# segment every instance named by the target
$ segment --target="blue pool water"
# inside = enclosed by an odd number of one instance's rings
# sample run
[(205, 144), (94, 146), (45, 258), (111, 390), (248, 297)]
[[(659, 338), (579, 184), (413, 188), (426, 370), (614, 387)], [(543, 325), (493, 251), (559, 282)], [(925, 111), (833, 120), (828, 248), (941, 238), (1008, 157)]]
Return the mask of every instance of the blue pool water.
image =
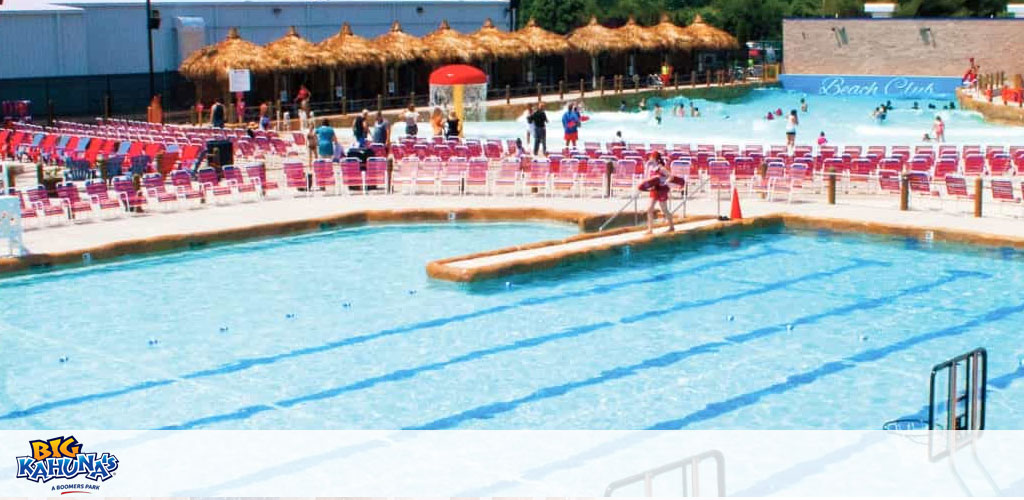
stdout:
[(1024, 315), (1024, 260), (1013, 250), (962, 250), (903, 240), (774, 230), (632, 252), (555, 271), (468, 286), (428, 280), (423, 264), (430, 259), (573, 234), (572, 227), (540, 224), (432, 224), (359, 227), (0, 279), (0, 428), (357, 429), (361, 428), (598, 429), (691, 428), (752, 429), (878, 429), (885, 421), (919, 414), (927, 400), (927, 380), (931, 365), (980, 345), (990, 349), (989, 428), (1024, 429), (1024, 345), (1019, 327)]
[[(936, 114), (946, 121), (946, 141), (953, 144), (1000, 145), (1018, 145), (1024, 143), (1024, 132), (1021, 128), (985, 123), (979, 113), (959, 110), (946, 111), (940, 108), (949, 102), (918, 100), (920, 110), (912, 110), (913, 100), (892, 100), (894, 109), (881, 124), (870, 116), (872, 110), (885, 102), (877, 98), (818, 96), (776, 88), (754, 90), (742, 98), (726, 102), (692, 99), (702, 116), (698, 118), (673, 116), (672, 109), (678, 103), (690, 104), (691, 98), (671, 97), (666, 100), (651, 99), (650, 106), (659, 101), (664, 108), (664, 123), (658, 127), (651, 111), (626, 113), (613, 112), (593, 113), (580, 130), (580, 141), (611, 141), (620, 130), (627, 141), (643, 142), (733, 144), (785, 144), (785, 116), (768, 121), (764, 118), (768, 112), (780, 109), (786, 114), (795, 109), (799, 111), (801, 98), (806, 98), (809, 107), (807, 113), (799, 113), (798, 143), (813, 145), (823, 130), (831, 143), (841, 145), (915, 145), (920, 143), (924, 133), (930, 133)], [(516, 121), (467, 123), (466, 128), (469, 135), (498, 138), (516, 137), (525, 134), (525, 120)], [(562, 148), (561, 109), (549, 109), (548, 113), (553, 122), (548, 131), (548, 146)], [(935, 105), (937, 110), (926, 109), (929, 104)]]

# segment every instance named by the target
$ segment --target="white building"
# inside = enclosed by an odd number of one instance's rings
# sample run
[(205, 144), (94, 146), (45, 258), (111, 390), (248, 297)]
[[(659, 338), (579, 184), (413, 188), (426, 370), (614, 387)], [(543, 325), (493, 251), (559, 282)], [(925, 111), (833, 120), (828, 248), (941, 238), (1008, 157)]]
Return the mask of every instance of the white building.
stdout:
[[(148, 91), (148, 64), (145, 1), (135, 0), (4, 0), (0, 8), (0, 99), (31, 99), (39, 104), (53, 98), (59, 113), (96, 113), (105, 93), (110, 92), (118, 103), (131, 94), (132, 108), (146, 102)], [(443, 18), (459, 31), (476, 31), (488, 16), (499, 26), (508, 27), (509, 0), (153, 0), (152, 8), (161, 17), (161, 26), (153, 32), (154, 71), (158, 74), (158, 90), (168, 91), (181, 83), (176, 69), (191, 50), (223, 39), (230, 27), (238, 27), (243, 37), (260, 45), (285, 35), (289, 26), (296, 26), (302, 36), (317, 42), (337, 32), (343, 22), (349, 22), (356, 34), (372, 38), (387, 31), (394, 20), (398, 20), (409, 34), (421, 35), (434, 31)], [(35, 105), (35, 113), (40, 116), (43, 104)]]

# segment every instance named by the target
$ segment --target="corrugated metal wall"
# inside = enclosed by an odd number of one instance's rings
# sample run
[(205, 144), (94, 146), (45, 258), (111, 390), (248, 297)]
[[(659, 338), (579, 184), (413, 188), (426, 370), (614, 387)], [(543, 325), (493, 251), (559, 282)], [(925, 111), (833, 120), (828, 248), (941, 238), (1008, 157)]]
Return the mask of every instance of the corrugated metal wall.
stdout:
[[(424, 2), (321, 2), (289, 3), (254, 2), (213, 4), (155, 4), (163, 20), (160, 30), (154, 32), (154, 57), (156, 72), (175, 71), (180, 62), (177, 52), (174, 18), (180, 16), (202, 17), (206, 24), (206, 43), (213, 43), (223, 38), (231, 26), (238, 26), (244, 38), (262, 44), (282, 36), (294, 24), (305, 38), (318, 41), (337, 32), (344, 21), (351, 23), (355, 33), (369, 37), (384, 33), (397, 18), (408, 33), (422, 35), (434, 30), (442, 19), (447, 19), (455, 29), (466, 32), (478, 29), (485, 18), (490, 17), (499, 25), (505, 24), (507, 2), (489, 0), (457, 2)], [(0, 16), (0, 43), (4, 57), (0, 57), (0, 80), (63, 76), (135, 74), (148, 72), (144, 5), (96, 5), (69, 0), (68, 4), (82, 9)]]

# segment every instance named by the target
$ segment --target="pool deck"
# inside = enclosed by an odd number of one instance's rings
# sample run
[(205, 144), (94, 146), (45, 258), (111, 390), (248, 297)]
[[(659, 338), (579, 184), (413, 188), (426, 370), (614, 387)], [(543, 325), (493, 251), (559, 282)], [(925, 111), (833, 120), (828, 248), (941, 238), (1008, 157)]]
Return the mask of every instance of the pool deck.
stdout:
[[(0, 259), (0, 272), (82, 261), (86, 252), (95, 260), (140, 253), (198, 248), (211, 243), (261, 238), (317, 231), (341, 226), (374, 223), (457, 220), (492, 221), (548, 221), (575, 224), (583, 230), (593, 230), (624, 205), (625, 199), (474, 196), (326, 196), (319, 195), (311, 197), (289, 198), (166, 213), (148, 213), (120, 219), (87, 221), (59, 226), (34, 228), (24, 231), (23, 242), (28, 255), (19, 259)], [(974, 219), (963, 206), (958, 213), (923, 207), (905, 213), (897, 210), (895, 197), (863, 196), (842, 198), (839, 205), (828, 205), (820, 201), (786, 203), (762, 201), (756, 196), (741, 194), (744, 217), (784, 216), (788, 221), (815, 227), (867, 232), (907, 234), (913, 236), (1004, 246), (1024, 246), (1024, 224), (1010, 214), (1019, 215), (1020, 207), (1007, 207), (1006, 214)], [(717, 215), (718, 206), (713, 196), (689, 201), (687, 217)], [(621, 225), (634, 222), (631, 208), (615, 221)], [(728, 212), (728, 200), (723, 200), (720, 206), (724, 214)]]

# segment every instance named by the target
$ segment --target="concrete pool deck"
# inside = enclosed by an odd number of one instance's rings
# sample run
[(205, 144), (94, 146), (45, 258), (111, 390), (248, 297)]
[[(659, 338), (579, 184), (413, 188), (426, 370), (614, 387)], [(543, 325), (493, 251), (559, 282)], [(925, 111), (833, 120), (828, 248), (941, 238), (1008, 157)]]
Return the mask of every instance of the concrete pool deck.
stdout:
[[(624, 198), (577, 198), (389, 195), (385, 196), (318, 196), (290, 198), (166, 213), (148, 213), (119, 219), (34, 228), (25, 231), (23, 240), (27, 255), (21, 258), (0, 259), (0, 273), (63, 264), (81, 263), (86, 252), (95, 260), (133, 254), (196, 248), (209, 244), (317, 231), (342, 226), (381, 222), (447, 221), (454, 214), (454, 220), (492, 221), (529, 220), (575, 224), (583, 230), (594, 230), (626, 203)], [(813, 195), (814, 200), (791, 203), (769, 202), (741, 193), (744, 217), (785, 216), (799, 224), (799, 220), (815, 220), (818, 227), (864, 232), (904, 234), (924, 238), (1003, 246), (1024, 247), (1024, 226), (1019, 219), (1003, 216), (973, 217), (965, 211), (956, 213), (934, 209), (899, 211), (894, 196), (862, 196), (841, 198), (838, 205), (826, 205), (820, 195)], [(686, 217), (715, 216), (719, 208), (713, 196), (705, 195), (688, 203)], [(616, 219), (620, 225), (633, 223), (632, 209)], [(729, 200), (722, 200), (721, 211), (727, 212)], [(640, 200), (638, 207), (643, 210), (646, 200)]]

